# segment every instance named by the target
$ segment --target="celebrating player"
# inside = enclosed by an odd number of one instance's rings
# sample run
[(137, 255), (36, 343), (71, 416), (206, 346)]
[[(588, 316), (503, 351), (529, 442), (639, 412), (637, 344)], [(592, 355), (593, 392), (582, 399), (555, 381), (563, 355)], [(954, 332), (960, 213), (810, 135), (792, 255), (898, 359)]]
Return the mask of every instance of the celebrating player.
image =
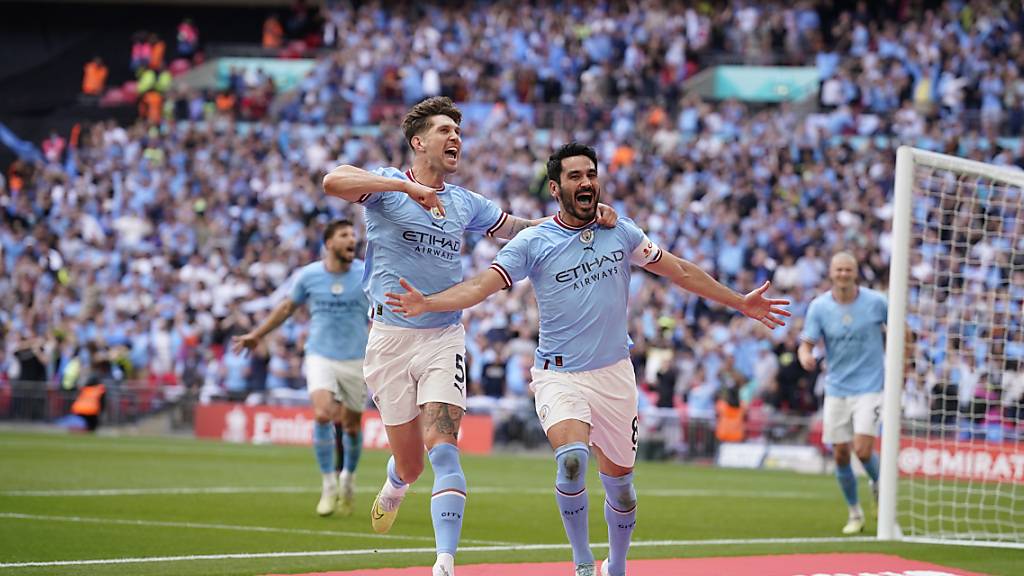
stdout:
[(606, 495), (604, 513), (608, 527), (609, 557), (601, 566), (601, 575), (622, 576), (636, 516), (636, 498), (632, 476), (637, 444), (637, 387), (628, 351), (627, 306), (631, 263), (665, 277), (682, 288), (734, 308), (772, 328), (783, 325), (788, 301), (764, 298), (769, 282), (743, 297), (720, 284), (694, 264), (659, 249), (632, 220), (621, 218), (613, 229), (599, 229), (595, 224), (596, 208), (601, 197), (596, 152), (590, 147), (571, 142), (558, 150), (548, 161), (549, 190), (562, 209), (553, 219), (520, 234), (500, 251), (491, 267), (475, 277), (442, 292), (426, 296), (404, 279), (400, 281), (406, 293), (387, 293), (387, 304), (397, 314), (410, 318), (469, 307), (528, 276), (534, 286), (540, 313), (540, 337), (531, 376), (538, 416), (554, 451), (557, 467), (555, 487), (556, 499), (573, 552), (577, 576), (594, 574), (594, 558), (589, 546), (587, 497), (585, 477), (592, 444)]
[(798, 351), (799, 360), (804, 369), (812, 372), (816, 367), (813, 349), (820, 339), (825, 342), (827, 368), (823, 420), (823, 441), (833, 445), (837, 479), (849, 507), (848, 521), (842, 531), (845, 535), (862, 532), (865, 523), (863, 510), (859, 503), (856, 478), (850, 463), (850, 442), (869, 477), (873, 491), (877, 494), (879, 463), (873, 448), (879, 427), (884, 377), (884, 349), (883, 334), (888, 312), (887, 300), (881, 293), (857, 285), (857, 261), (851, 253), (841, 252), (834, 255), (830, 262), (829, 275), (832, 285), (831, 290), (815, 298), (809, 306)]
[[(323, 259), (302, 267), (289, 298), (285, 298), (257, 328), (232, 340), (235, 351), (255, 348), (262, 338), (277, 328), (303, 304), (308, 302), (311, 318), (310, 334), (305, 344), (304, 371), (315, 417), (313, 440), (316, 459), (323, 477), (322, 495), (316, 509), (323, 517), (334, 512), (340, 494), (340, 513), (350, 515), (353, 507), (355, 473), (362, 446), (361, 417), (367, 398), (367, 390), (363, 380), (362, 363), (368, 332), (366, 313), (368, 302), (361, 285), (364, 267), (363, 261), (355, 259), (356, 239), (352, 222), (345, 220), (329, 223), (323, 234), (325, 249)], [(335, 451), (336, 437), (335, 420), (340, 420), (343, 430), (341, 441), (344, 448), (341, 475), (335, 476)]]
[[(406, 140), (414, 153), (413, 167), (404, 172), (392, 167), (368, 172), (345, 164), (331, 171), (323, 181), (327, 194), (365, 205), (367, 227), (367, 289), (370, 300), (372, 321), (364, 366), (364, 375), (384, 423), (393, 454), (387, 465), (387, 478), (370, 511), (373, 529), (381, 534), (391, 529), (408, 487), (422, 474), (424, 446), (435, 475), (431, 505), (437, 555), (433, 571), (434, 576), (451, 576), (465, 508), (466, 482), (455, 441), (466, 404), (465, 335), (458, 312), (438, 312), (407, 319), (384, 306), (386, 292), (399, 290), (399, 277), (408, 278), (427, 290), (441, 291), (462, 281), (461, 251), (465, 231), (475, 231), (502, 238), (511, 238), (524, 229), (547, 220), (527, 220), (508, 215), (483, 196), (444, 181), (457, 170), (462, 150), (461, 113), (447, 97), (434, 97), (417, 104), (406, 114), (402, 125)], [(615, 213), (604, 207), (607, 214), (599, 221), (614, 226)]]

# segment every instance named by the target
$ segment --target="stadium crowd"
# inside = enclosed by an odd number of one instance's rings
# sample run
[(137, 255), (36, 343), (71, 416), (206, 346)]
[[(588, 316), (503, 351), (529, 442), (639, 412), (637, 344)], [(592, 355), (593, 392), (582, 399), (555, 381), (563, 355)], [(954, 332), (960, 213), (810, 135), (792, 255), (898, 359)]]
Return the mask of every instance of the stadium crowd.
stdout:
[[(428, 4), (391, 12), (378, 3), (363, 4), (357, 11), (344, 2), (332, 3), (323, 17), (323, 41), (334, 50), (321, 60), (282, 113), (291, 120), (344, 122), (359, 125), (373, 124), (372, 103), (397, 100), (409, 104), (440, 93), (461, 101), (504, 101), (605, 107), (656, 104), (675, 110), (687, 80), (702, 68), (723, 63), (815, 66), (822, 82), (819, 97), (822, 107), (868, 113), (915, 129), (912, 107), (935, 108), (950, 116), (972, 111), (984, 130), (1018, 134), (1024, 120), (1024, 79), (1021, 72), (1024, 11), (1017, 2), (942, 2), (937, 8), (913, 13), (906, 2), (859, 2), (851, 9), (832, 2), (734, 2), (721, 6), (697, 4), (686, 7), (662, 0), (625, 3), (576, 2), (559, 11), (547, 5), (505, 1), (469, 11)], [(888, 124), (877, 122), (848, 122), (844, 129), (858, 129), (862, 133), (888, 133)]]
[[(78, 143), (38, 164), (17, 161), (0, 180), (0, 379), (42, 381), (41, 386), (73, 388), (92, 376), (243, 399), (254, 393), (302, 389), (301, 349), (308, 318), (300, 312), (251, 356), (234, 355), (226, 344), (286, 292), (290, 273), (319, 256), (321, 227), (339, 215), (362, 222), (361, 209), (325, 198), (319, 181), (336, 164), (406, 166), (411, 158), (392, 110), (432, 94), (447, 93), (466, 103), (463, 156), (455, 182), (493, 199), (512, 214), (533, 218), (552, 214), (557, 207), (544, 192), (543, 162), (556, 145), (572, 139), (597, 144), (607, 202), (640, 224), (659, 245), (698, 264), (741, 292), (771, 278), (774, 292), (792, 299), (795, 323), (774, 333), (636, 271), (631, 298), (633, 353), (646, 405), (678, 409), (691, 418), (714, 419), (717, 399), (726, 391), (745, 405), (783, 414), (814, 415), (823, 394), (818, 372), (807, 373), (796, 360), (800, 319), (812, 297), (826, 289), (829, 254), (844, 248), (858, 256), (864, 284), (884, 290), (888, 275), (895, 147), (902, 142), (998, 164), (1024, 166), (1024, 146), (995, 139), (999, 127), (1019, 133), (1024, 102), (1021, 7), (985, 2), (947, 2), (934, 12), (906, 14), (906, 25), (882, 24), (863, 2), (851, 11), (831, 13), (812, 3), (736, 3), (719, 13), (651, 1), (624, 12), (593, 2), (573, 3), (568, 12), (508, 1), (470, 12), (428, 7), (419, 19), (390, 18), (379, 3), (355, 11), (338, 2), (325, 20), (336, 50), (322, 58), (293, 94), (280, 95), (267, 120), (246, 122), (203, 106), (172, 107), (159, 122), (100, 123), (84, 128)], [(1017, 245), (999, 239), (961, 254), (944, 254), (937, 227), (915, 246), (914, 277), (932, 283), (946, 265), (962, 290), (951, 303), (968, 310), (954, 322), (920, 323), (905, 411), (913, 418), (943, 423), (958, 412), (983, 420), (1016, 424), (1024, 391), (1024, 213), (1020, 198), (1009, 196), (1000, 213), (1004, 234), (1017, 233)], [(527, 398), (538, 315), (529, 286), (521, 284), (465, 313), (472, 392), (485, 410), (493, 398)], [(817, 65), (823, 81), (818, 112), (799, 112), (789, 105), (755, 106), (735, 101), (709, 102), (683, 91), (705, 54), (724, 52), (746, 63), (774, 53), (782, 63)], [(473, 238), (464, 252), (467, 275), (488, 266), (500, 245), (489, 239)], [(545, 104), (555, 104), (572, 122), (537, 128)], [(930, 366), (951, 354), (953, 370), (941, 373)], [(978, 110), (984, 125), (975, 126), (965, 108)], [(566, 28), (568, 18), (588, 25)]]

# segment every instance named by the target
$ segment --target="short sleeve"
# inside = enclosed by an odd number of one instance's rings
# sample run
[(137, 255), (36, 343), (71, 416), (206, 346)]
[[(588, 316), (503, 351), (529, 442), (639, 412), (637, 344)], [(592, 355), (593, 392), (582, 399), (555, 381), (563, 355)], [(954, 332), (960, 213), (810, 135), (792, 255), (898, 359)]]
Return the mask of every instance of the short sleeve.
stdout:
[(803, 341), (815, 344), (822, 338), (822, 332), (820, 308), (817, 301), (812, 301), (808, 309), (803, 328), (800, 337)]
[[(381, 206), (387, 195), (400, 193), (396, 191), (394, 192), (386, 192), (363, 195), (355, 202), (369, 208)], [(392, 167), (380, 167), (370, 171), (370, 173), (379, 176), (398, 179), (402, 179), (402, 173), (398, 170)]]
[(630, 260), (632, 264), (641, 267), (657, 262), (663, 257), (662, 250), (652, 241), (647, 236), (630, 218), (621, 218), (619, 226), (626, 239), (626, 245), (630, 252)]
[(309, 292), (306, 280), (307, 276), (302, 270), (297, 275), (291, 290), (290, 295), (291, 300), (297, 304), (301, 304), (305, 303), (309, 296)]
[(466, 229), (470, 231), (479, 232), (484, 232), (491, 237), (508, 220), (508, 214), (502, 211), (495, 203), (479, 194), (470, 191), (466, 191), (471, 213)]
[(883, 293), (878, 293), (878, 303), (879, 317), (878, 321), (882, 324), (886, 324), (888, 319), (888, 299)]
[(514, 283), (527, 277), (532, 267), (529, 251), (529, 239), (525, 234), (520, 234), (503, 247), (497, 255), (491, 268), (499, 273), (505, 281), (506, 288), (511, 287)]

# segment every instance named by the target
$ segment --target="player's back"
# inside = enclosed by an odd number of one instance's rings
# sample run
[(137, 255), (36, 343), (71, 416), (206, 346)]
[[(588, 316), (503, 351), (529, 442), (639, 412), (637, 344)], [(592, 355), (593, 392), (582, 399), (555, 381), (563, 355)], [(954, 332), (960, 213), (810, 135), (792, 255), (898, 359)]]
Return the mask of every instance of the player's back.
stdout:
[(540, 335), (536, 358), (537, 367), (561, 371), (586, 371), (604, 367), (628, 357), (627, 310), (629, 290), (631, 254), (644, 234), (628, 219), (622, 218), (614, 228), (601, 228), (595, 222), (581, 227), (573, 227), (556, 218), (522, 232), (499, 253), (494, 269), (504, 276), (507, 284), (528, 275), (534, 286), (540, 314)]
[[(401, 292), (399, 279), (404, 278), (426, 294), (435, 293), (451, 287), (463, 279), (461, 256), (465, 231), (488, 232), (500, 225), (506, 216), (495, 204), (475, 193), (456, 185), (447, 184), (436, 192), (445, 209), (445, 215), (429, 212), (402, 192), (385, 192), (366, 197), (359, 202), (366, 207), (367, 239), (365, 286), (372, 303), (374, 320), (397, 326), (416, 328), (434, 328), (459, 323), (459, 312), (429, 313), (415, 318), (407, 318), (393, 313), (384, 305), (386, 292)], [(375, 171), (378, 175), (399, 179), (412, 179), (411, 172), (404, 173), (394, 168), (383, 168)]]

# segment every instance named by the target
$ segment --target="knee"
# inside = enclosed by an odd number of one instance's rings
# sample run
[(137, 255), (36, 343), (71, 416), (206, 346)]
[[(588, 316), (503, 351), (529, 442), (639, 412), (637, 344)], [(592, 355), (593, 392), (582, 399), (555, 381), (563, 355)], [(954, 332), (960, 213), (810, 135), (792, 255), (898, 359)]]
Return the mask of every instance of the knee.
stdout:
[(428, 457), (435, 472), (439, 472), (448, 473), (461, 470), (459, 454), (458, 448), (455, 445), (446, 443), (439, 443), (432, 448), (428, 453)]
[(637, 504), (637, 496), (633, 484), (633, 476), (631, 472), (629, 474), (619, 477), (608, 476), (601, 473), (601, 479), (606, 491), (606, 499), (609, 505), (613, 507), (618, 512), (625, 513), (629, 512), (635, 508)]
[[(340, 415), (339, 413), (338, 406), (332, 402), (326, 402), (314, 401), (313, 404), (314, 419), (319, 424), (335, 424)], [(315, 398), (314, 400), (319, 400), (319, 398)]]
[(361, 418), (355, 417), (356, 418), (351, 418), (343, 422), (343, 427), (346, 433), (353, 436), (358, 435), (361, 431)]
[(556, 450), (556, 462), (557, 466), (556, 487), (560, 490), (568, 492), (577, 492), (583, 489), (589, 460), (589, 450), (584, 443), (577, 442), (562, 446)]
[(857, 447), (856, 452), (857, 458), (863, 462), (867, 462), (872, 457), (873, 453), (873, 447), (869, 445)]
[(429, 451), (428, 456), (435, 475), (435, 485), (442, 484), (448, 487), (465, 491), (465, 478), (461, 468), (458, 448), (452, 444), (442, 443), (437, 445)]
[(850, 463), (850, 452), (849, 447), (845, 446), (841, 447), (838, 446), (834, 448), (834, 457), (835, 463), (839, 466), (848, 466)]
[(410, 484), (416, 481), (420, 476), (424, 469), (424, 464), (421, 458), (416, 458), (405, 461), (399, 461), (396, 457), (395, 466), (395, 470), (404, 483)]

